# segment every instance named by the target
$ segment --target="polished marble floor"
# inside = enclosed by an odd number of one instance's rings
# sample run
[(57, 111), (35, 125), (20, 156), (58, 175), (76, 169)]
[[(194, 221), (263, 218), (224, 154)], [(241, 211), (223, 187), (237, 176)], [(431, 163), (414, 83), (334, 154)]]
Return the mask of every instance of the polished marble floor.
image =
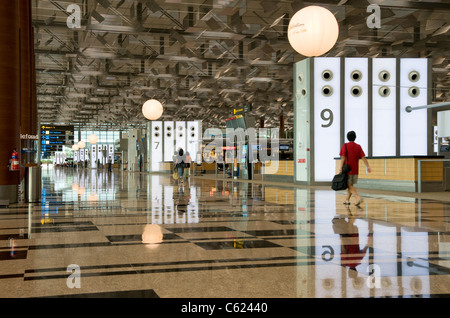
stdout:
[(365, 200), (360, 207), (343, 205), (345, 193), (326, 189), (275, 185), (262, 182), (244, 182), (192, 177), (181, 187), (168, 176), (143, 173), (47, 167), (42, 170), (42, 198), (40, 203), (19, 203), (0, 208), (0, 297), (106, 297), (217, 298), (286, 298), (427, 297), (447, 297), (450, 293), (450, 202), (360, 191)]

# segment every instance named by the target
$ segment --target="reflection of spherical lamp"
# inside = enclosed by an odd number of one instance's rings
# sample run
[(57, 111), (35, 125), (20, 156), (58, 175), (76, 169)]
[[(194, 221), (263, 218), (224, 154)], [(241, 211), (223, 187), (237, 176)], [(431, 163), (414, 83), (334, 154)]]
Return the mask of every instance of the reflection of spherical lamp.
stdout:
[(97, 143), (98, 139), (98, 136), (94, 135), (96, 134), (92, 134), (88, 137), (88, 141), (90, 144), (94, 144)]
[(142, 235), (142, 243), (146, 244), (150, 244), (150, 246), (155, 246), (152, 244), (158, 244), (162, 242), (163, 240), (163, 234), (160, 226), (156, 224), (147, 224), (144, 229), (144, 231)]
[(161, 117), (161, 116), (163, 112), (163, 108), (162, 104), (158, 101), (153, 99), (150, 99), (143, 104), (142, 109), (143, 116), (150, 120), (156, 120)]
[(78, 144), (79, 149), (81, 149), (85, 148), (85, 142), (83, 141), (79, 141)]
[(72, 150), (77, 151), (79, 150), (79, 146), (77, 145), (73, 145), (72, 148)]
[(328, 9), (318, 6), (308, 6), (298, 11), (291, 19), (288, 28), (288, 39), (294, 50), (303, 55), (308, 57), (319, 56), (329, 51), (335, 44), (337, 40), (339, 32), (339, 27), (336, 18)]

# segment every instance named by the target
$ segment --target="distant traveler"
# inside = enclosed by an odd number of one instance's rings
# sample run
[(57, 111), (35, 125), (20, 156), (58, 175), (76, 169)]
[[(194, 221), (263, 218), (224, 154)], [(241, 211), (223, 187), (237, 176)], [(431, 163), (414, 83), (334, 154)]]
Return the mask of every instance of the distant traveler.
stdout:
[(178, 171), (179, 177), (179, 183), (184, 184), (183, 175), (184, 170), (185, 166), (186, 157), (182, 148), (179, 148), (178, 151), (178, 155), (177, 153), (175, 164)]
[(359, 166), (359, 160), (362, 159), (367, 168), (367, 170), (370, 174), (371, 169), (367, 160), (365, 154), (360, 145), (354, 142), (356, 138), (356, 134), (353, 130), (347, 133), (347, 138), (349, 142), (344, 144), (341, 149), (340, 154), (341, 158), (340, 163), (339, 173), (341, 173), (343, 166), (346, 162), (350, 167), (350, 171), (348, 173), (348, 181), (347, 196), (344, 202), (345, 205), (350, 205), (350, 199), (352, 195), (357, 199), (355, 205), (359, 206), (363, 201), (362, 197), (358, 194), (356, 188), (353, 186), (358, 182)]

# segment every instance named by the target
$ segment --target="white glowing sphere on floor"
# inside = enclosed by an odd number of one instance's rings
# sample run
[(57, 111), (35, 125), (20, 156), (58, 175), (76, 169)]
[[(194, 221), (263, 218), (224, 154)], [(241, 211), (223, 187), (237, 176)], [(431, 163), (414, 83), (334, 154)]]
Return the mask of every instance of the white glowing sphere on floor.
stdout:
[(163, 235), (162, 230), (160, 226), (156, 224), (147, 224), (144, 229), (142, 236), (142, 244), (146, 244), (150, 247), (156, 247), (155, 243), (156, 244), (162, 243), (163, 239)]
[(294, 50), (303, 55), (308, 57), (321, 56), (330, 50), (336, 43), (339, 33), (339, 27), (336, 18), (328, 9), (318, 6), (308, 6), (298, 11), (291, 19), (288, 28), (288, 40)]
[(162, 116), (163, 112), (163, 108), (162, 104), (158, 101), (154, 99), (150, 99), (143, 104), (142, 108), (142, 112), (145, 118), (149, 119), (150, 120), (156, 120)]
[(98, 136), (94, 135), (96, 134), (92, 134), (88, 137), (88, 141), (90, 144), (94, 144), (98, 142)]

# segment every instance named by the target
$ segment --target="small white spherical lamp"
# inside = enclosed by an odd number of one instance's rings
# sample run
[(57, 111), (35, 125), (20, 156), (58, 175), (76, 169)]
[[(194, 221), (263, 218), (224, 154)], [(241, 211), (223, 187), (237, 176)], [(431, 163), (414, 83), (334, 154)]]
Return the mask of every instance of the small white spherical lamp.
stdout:
[(85, 144), (86, 145), (84, 141), (79, 141), (78, 144), (79, 149), (81, 149), (85, 148)]
[(339, 27), (336, 18), (328, 9), (318, 6), (308, 6), (298, 11), (291, 19), (288, 28), (288, 39), (294, 50), (303, 55), (309, 57), (319, 56), (324, 54), (330, 50), (336, 43), (339, 33)]
[(142, 107), (142, 112), (145, 118), (149, 119), (150, 120), (156, 120), (162, 116), (163, 112), (163, 108), (162, 104), (158, 101), (154, 99), (150, 99), (145, 102)]
[(90, 144), (94, 144), (97, 143), (98, 139), (98, 136), (94, 135), (96, 134), (92, 134), (88, 137), (88, 141)]
[(72, 148), (72, 150), (77, 151), (79, 150), (79, 146), (77, 145), (73, 145)]

